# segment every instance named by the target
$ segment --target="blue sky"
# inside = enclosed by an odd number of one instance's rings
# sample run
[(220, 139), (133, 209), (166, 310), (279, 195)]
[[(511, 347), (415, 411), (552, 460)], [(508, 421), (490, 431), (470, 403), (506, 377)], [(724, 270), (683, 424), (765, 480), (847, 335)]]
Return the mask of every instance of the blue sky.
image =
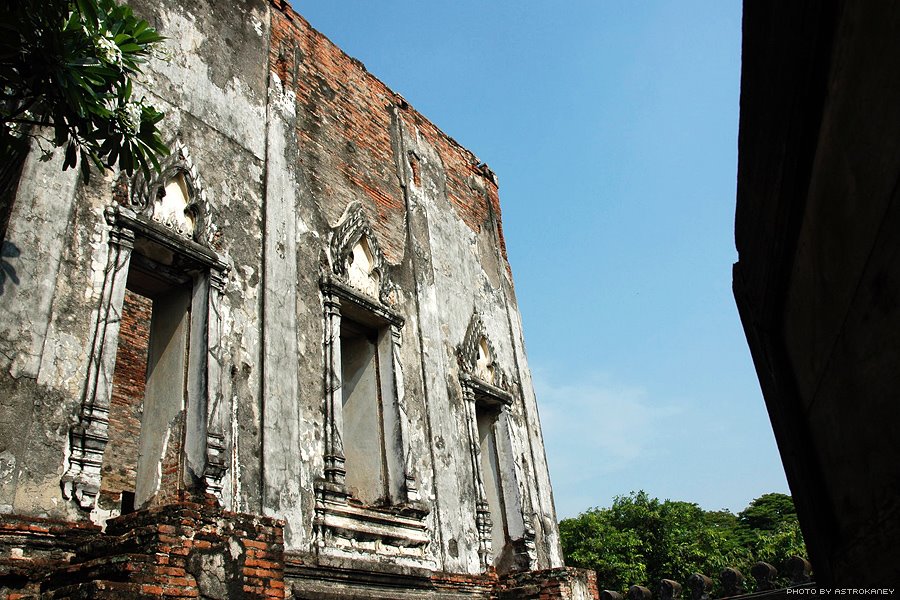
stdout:
[(761, 493), (788, 490), (730, 288), (732, 263), (738, 260), (733, 242), (740, 65), (741, 10), (739, 1), (627, 2), (623, 0), (409, 2), (398, 0), (294, 0), (294, 7), (319, 29), (441, 128), (489, 164), (499, 177), (505, 233), (534, 376), (559, 517), (570, 517), (592, 506), (608, 506), (614, 496), (642, 489), (655, 496), (696, 502), (705, 508), (740, 510)]

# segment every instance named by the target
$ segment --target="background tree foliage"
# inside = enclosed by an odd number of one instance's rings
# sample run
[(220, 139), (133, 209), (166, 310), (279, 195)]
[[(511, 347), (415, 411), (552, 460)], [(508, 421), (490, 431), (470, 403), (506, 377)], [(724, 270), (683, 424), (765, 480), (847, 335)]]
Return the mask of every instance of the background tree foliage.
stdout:
[(738, 568), (751, 584), (750, 567), (759, 560), (771, 563), (782, 572), (785, 561), (792, 555), (807, 556), (791, 496), (775, 493), (762, 495), (737, 515), (727, 511), (705, 511), (694, 503), (655, 499), (642, 491), (615, 498), (610, 508), (593, 508), (575, 518), (560, 521), (560, 532), (567, 565), (595, 569), (601, 589), (624, 591), (632, 584), (643, 584), (653, 589), (661, 578), (675, 579), (687, 588), (687, 581), (692, 573), (703, 573), (716, 580), (720, 572), (728, 566)]
[(133, 80), (162, 38), (147, 22), (136, 18), (129, 7), (117, 4), (114, 0), (18, 0), (5, 4), (0, 16), (0, 156), (6, 163), (21, 154), (28, 136), (65, 149), (64, 168), (74, 167), (80, 158), (83, 174), (88, 177), (91, 163), (100, 169), (117, 164), (130, 175), (136, 167), (149, 171), (150, 165), (158, 167), (156, 156), (169, 154), (156, 127), (163, 114), (144, 101), (133, 97)]

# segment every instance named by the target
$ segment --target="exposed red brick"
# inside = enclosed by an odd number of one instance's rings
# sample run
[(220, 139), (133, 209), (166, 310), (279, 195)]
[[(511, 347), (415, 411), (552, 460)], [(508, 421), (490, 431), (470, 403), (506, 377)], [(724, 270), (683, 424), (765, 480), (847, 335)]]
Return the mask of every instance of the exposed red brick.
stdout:
[[(394, 165), (399, 163), (391, 137), (391, 110), (397, 106), (404, 127), (411, 132), (414, 127), (439, 154), (447, 175), (447, 197), (462, 220), (474, 231), (479, 232), (485, 226), (496, 227), (497, 240), (505, 259), (506, 251), (502, 230), (498, 191), (495, 177), (474, 155), (444, 133), (364, 68), (363, 64), (347, 55), (281, 0), (271, 0), (274, 7), (271, 30), (270, 67), (297, 97), (297, 134), (300, 141), (300, 161), (317, 195), (330, 198), (339, 190), (356, 190), (373, 225), (381, 247), (389, 261), (398, 263), (404, 250), (406, 212), (403, 191)], [(414, 181), (419, 180), (418, 164), (411, 164)], [(333, 211), (343, 210), (336, 204), (322, 208)], [(326, 214), (333, 224), (341, 214)]]
[(590, 570), (567, 567), (561, 567), (540, 571), (528, 571), (513, 573), (500, 579), (497, 589), (498, 595), (503, 598), (514, 598), (518, 600), (552, 600), (571, 597), (574, 587), (574, 581), (580, 581), (586, 584), (587, 589), (592, 598), (599, 599), (599, 593), (596, 580), (596, 573)]
[(122, 491), (134, 493), (135, 487), (142, 407), (145, 391), (152, 303), (150, 299), (126, 289), (120, 325), (109, 417), (109, 440), (104, 455), (101, 484), (101, 504), (118, 507)]
[[(85, 535), (94, 535), (95, 542), (81, 545), (86, 550), (78, 554), (71, 566), (62, 561), (45, 565), (42, 573), (34, 572), (32, 587), (50, 590), (58, 600), (91, 597), (114, 598), (131, 597), (194, 598), (201, 596), (194, 570), (199, 568), (195, 558), (216, 553), (226, 561), (228, 573), (237, 574), (238, 581), (247, 591), (245, 598), (285, 598), (283, 561), (282, 522), (263, 517), (227, 512), (200, 504), (177, 503), (143, 510), (110, 520), (103, 535), (95, 528), (85, 529)], [(235, 539), (272, 558), (264, 564), (246, 564), (248, 552), (233, 556), (229, 548)], [(53, 524), (39, 522), (18, 524), (17, 531), (52, 528)], [(194, 538), (201, 532), (209, 538), (205, 544), (198, 544)], [(10, 522), (0, 522), (0, 531), (11, 528)]]

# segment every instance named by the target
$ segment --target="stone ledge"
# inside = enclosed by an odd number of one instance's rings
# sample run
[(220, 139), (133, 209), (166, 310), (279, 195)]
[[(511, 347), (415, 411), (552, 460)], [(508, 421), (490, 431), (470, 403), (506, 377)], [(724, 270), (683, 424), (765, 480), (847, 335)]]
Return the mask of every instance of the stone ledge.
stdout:
[(285, 556), (285, 580), (296, 600), (337, 600), (365, 598), (369, 600), (398, 600), (406, 598), (452, 600), (491, 600), (498, 579), (493, 574), (477, 575), (456, 574), (437, 572), (429, 569), (403, 567), (394, 563), (380, 563), (376, 561), (297, 554)]
[(332, 531), (334, 535), (350, 538), (360, 542), (371, 541), (379, 541), (384, 544), (405, 548), (423, 548), (430, 542), (426, 525), (423, 519), (405, 516), (391, 511), (385, 511), (346, 504), (326, 502), (322, 511), (322, 525)]

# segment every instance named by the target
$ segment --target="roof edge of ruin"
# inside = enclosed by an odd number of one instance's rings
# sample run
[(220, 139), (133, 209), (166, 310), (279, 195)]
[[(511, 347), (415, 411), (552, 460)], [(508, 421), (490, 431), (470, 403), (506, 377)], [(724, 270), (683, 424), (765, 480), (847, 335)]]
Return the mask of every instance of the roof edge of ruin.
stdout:
[(499, 188), (497, 176), (494, 171), (471, 150), (460, 143), (430, 119), (411, 105), (402, 94), (397, 92), (376, 75), (369, 71), (362, 61), (350, 55), (326, 35), (315, 27), (286, 0), (269, 0), (270, 5), (292, 21), (299, 21), (335, 48), (350, 61), (356, 65), (369, 77), (376, 81), (389, 92), (398, 108), (411, 112), (418, 118), (427, 123), (450, 143), (468, 156), (472, 173), (480, 175), (495, 188)]

